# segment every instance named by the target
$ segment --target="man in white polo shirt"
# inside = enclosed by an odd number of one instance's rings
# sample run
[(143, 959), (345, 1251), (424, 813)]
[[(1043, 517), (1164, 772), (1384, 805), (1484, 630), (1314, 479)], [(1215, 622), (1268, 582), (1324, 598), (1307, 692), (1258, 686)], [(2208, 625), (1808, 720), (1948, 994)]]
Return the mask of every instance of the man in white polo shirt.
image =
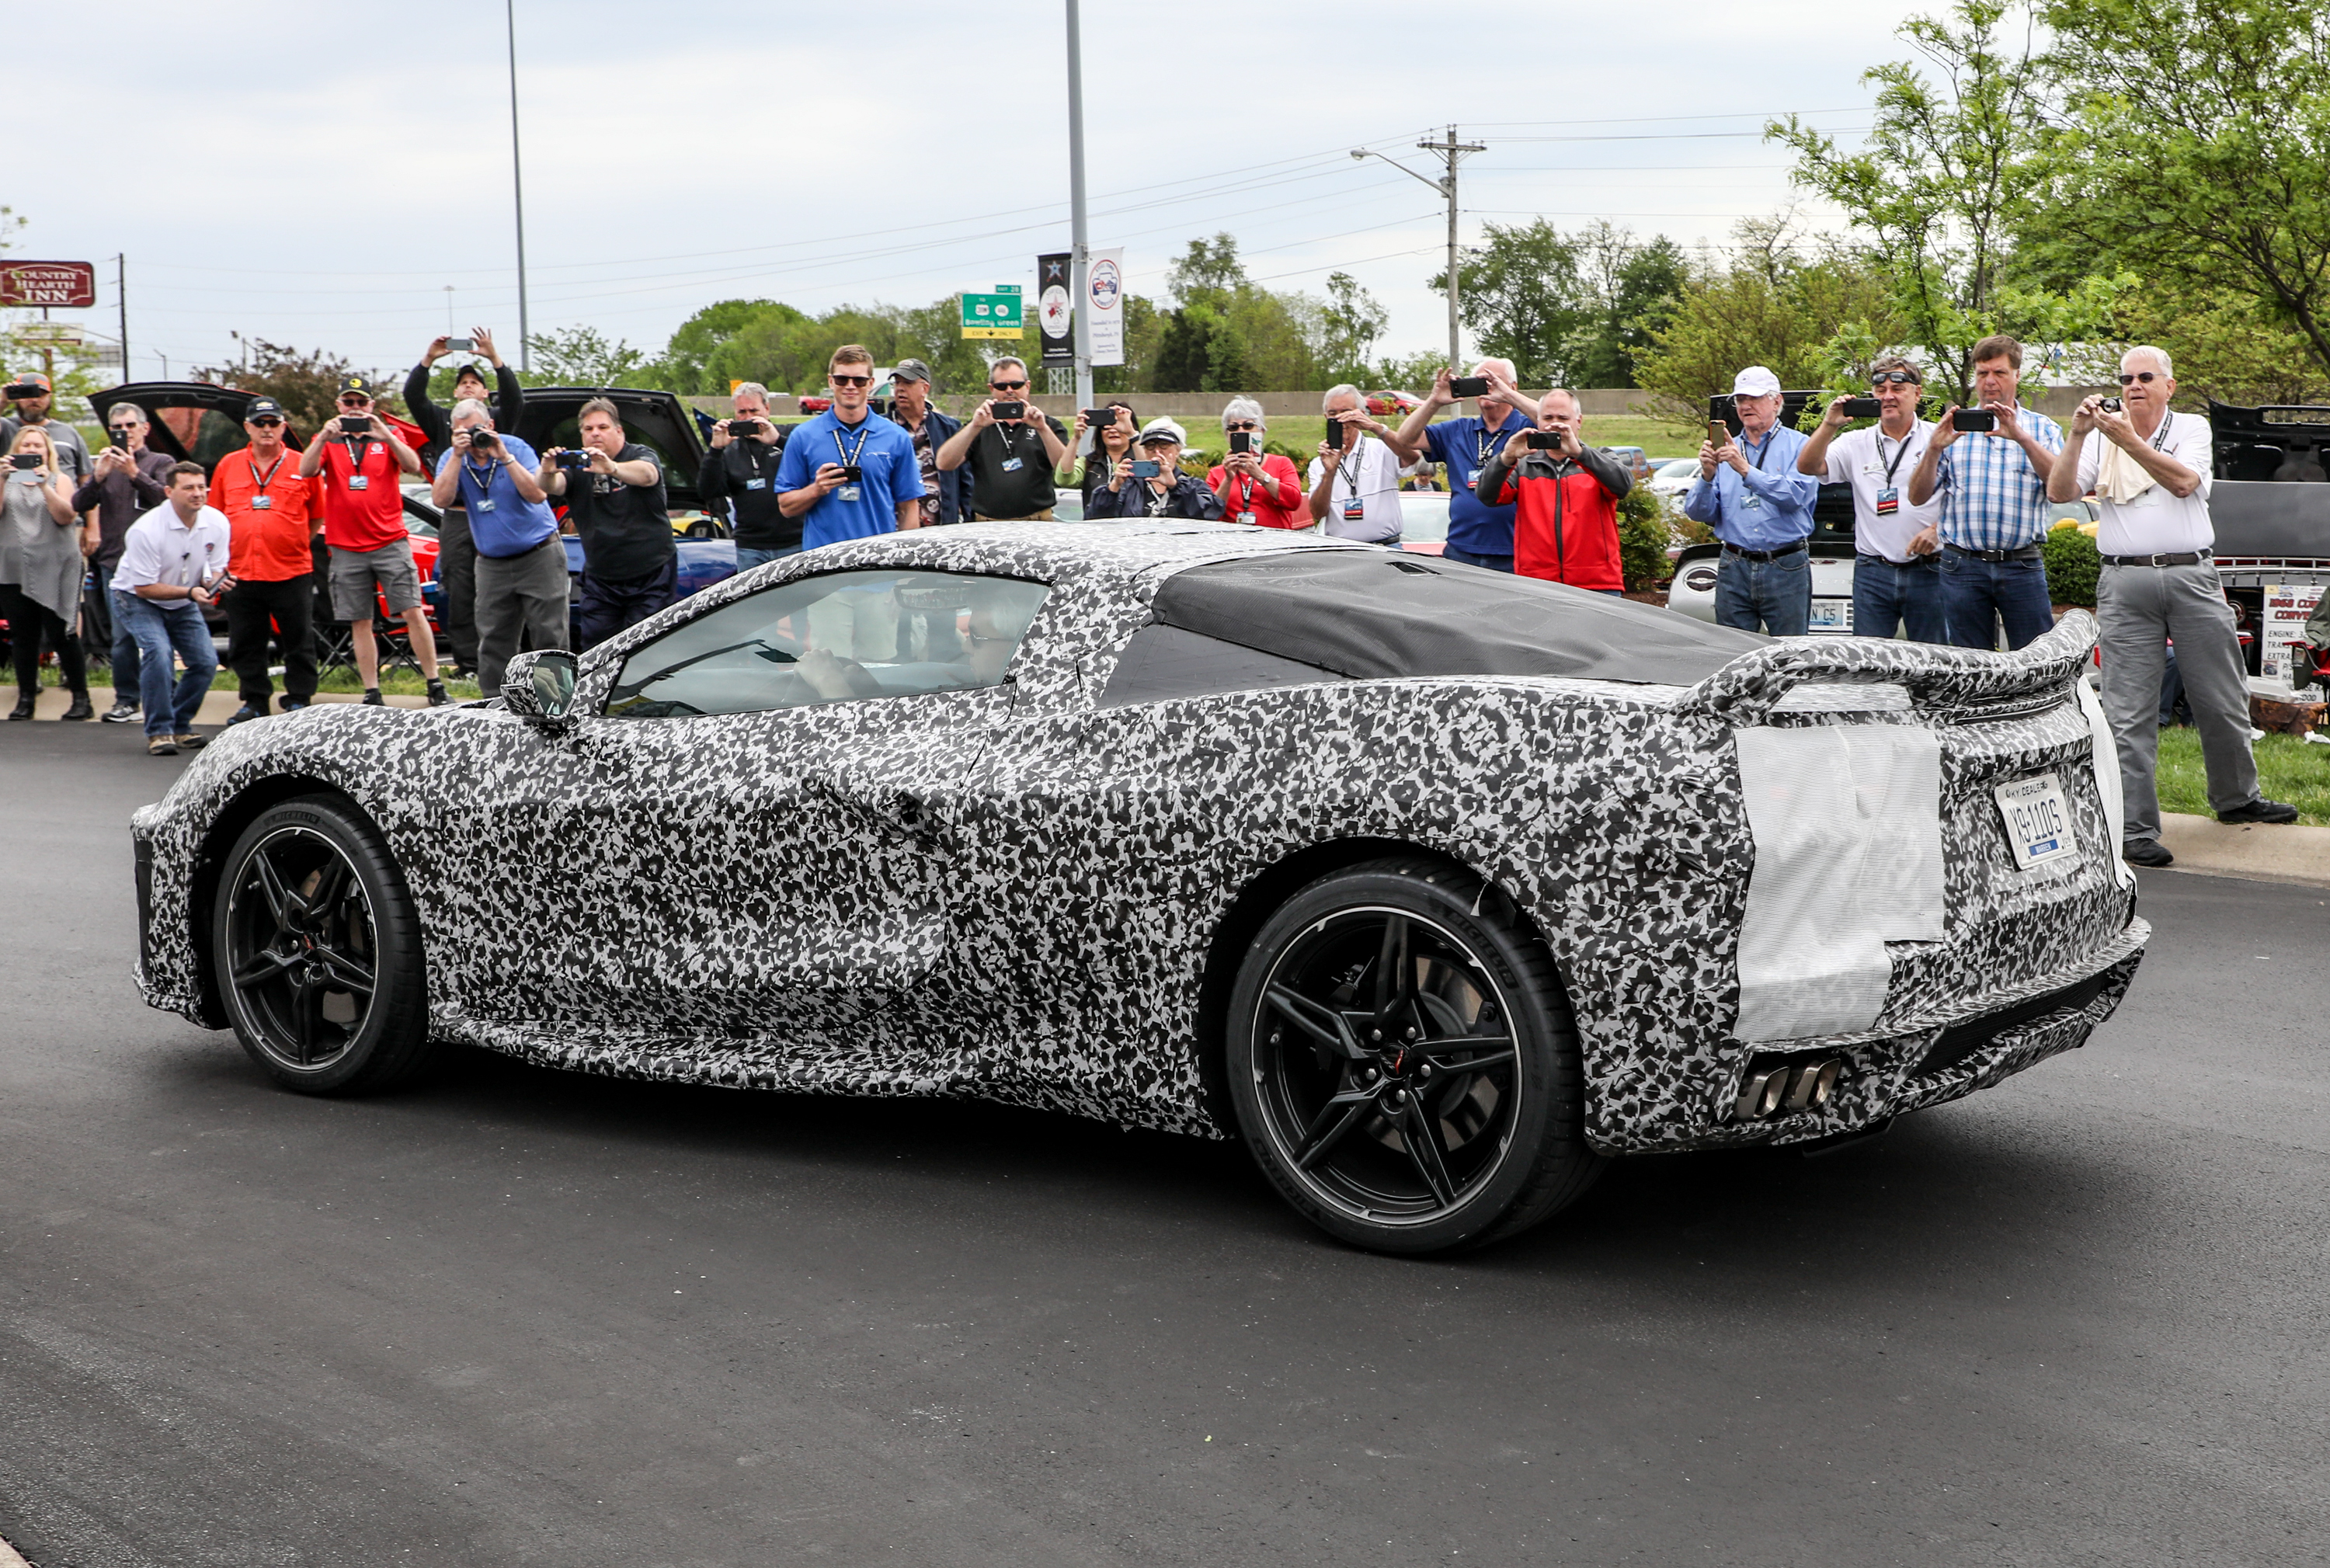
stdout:
[(2206, 418), (2168, 411), (2175, 385), (2169, 354), (2160, 348), (2142, 345), (2127, 351), (2120, 364), (2121, 399), (2088, 398), (2077, 410), (2063, 453), (2047, 477), (2050, 501), (2068, 501), (2092, 490), (2100, 504), (2098, 607), (2103, 704), (2116, 740), (2122, 779), (2126, 861), (2141, 866), (2166, 866), (2174, 856), (2159, 841), (2161, 827), (2155, 785), (2159, 696), (2167, 642), (2172, 639), (2203, 748), (2211, 805), (2221, 822), (2242, 824), (2294, 822), (2295, 807), (2261, 798), (2249, 737), (2248, 689), (2233, 618), (2212, 562), (2213, 532), (2206, 500), (2211, 487), (2212, 432)]
[[(181, 460), (168, 471), (165, 503), (141, 515), (124, 534), (122, 553), (109, 586), (116, 626), (127, 629), (139, 647), (140, 698), (150, 755), (169, 755), (206, 743), (193, 729), (193, 720), (212, 684), (218, 663), (204, 609), (231, 590), (232, 527), (225, 515), (205, 505), (209, 486), (200, 464)], [(172, 690), (174, 654), (186, 667)]]
[(1331, 446), (1322, 441), (1308, 469), (1310, 518), (1328, 535), (1385, 544), (1398, 544), (1403, 533), (1398, 488), (1402, 461), (1380, 438), (1390, 432), (1367, 412), (1364, 393), (1348, 383), (1329, 390), (1321, 401), (1328, 424), (1341, 427), (1342, 441)]
[(1846, 398), (1833, 400), (1822, 422), (1797, 458), (1797, 470), (1831, 483), (1850, 482), (1854, 504), (1856, 559), (1853, 581), (1853, 631), (1856, 636), (1891, 638), (1899, 631), (1911, 640), (1938, 644), (1947, 641), (1939, 574), (1941, 501), (1937, 495), (1919, 506), (1908, 502), (1908, 483), (1928, 443), (1934, 425), (1917, 417), (1922, 373), (1905, 358), (1890, 355), (1878, 358), (1871, 366), (1871, 393), (1880, 409), (1878, 424), (1839, 436), (1849, 419)]

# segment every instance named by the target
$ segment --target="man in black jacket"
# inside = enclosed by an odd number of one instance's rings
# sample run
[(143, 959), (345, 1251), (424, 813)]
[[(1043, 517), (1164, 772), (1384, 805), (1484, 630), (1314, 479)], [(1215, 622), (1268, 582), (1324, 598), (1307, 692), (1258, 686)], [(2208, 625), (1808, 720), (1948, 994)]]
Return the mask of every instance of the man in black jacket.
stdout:
[[(475, 551), (465, 510), (456, 507), (442, 514), (437, 575), (443, 599), (440, 614), (444, 642), (458, 673), (470, 673), (477, 664), (478, 638), (475, 617)], [(516, 432), (524, 408), (524, 392), (514, 372), (500, 359), (488, 330), (473, 326), (471, 339), (475, 352), (490, 363), (498, 386), (488, 395), (484, 367), (473, 359), (456, 373), (454, 402), (469, 397), (489, 404), (497, 429)], [(425, 472), (433, 472), (450, 443), (450, 422), (447, 412), (430, 399), (427, 390), (434, 364), (451, 351), (447, 335), (433, 338), (421, 361), (409, 373), (403, 388), (404, 401), (425, 438), (421, 452)]]
[(107, 416), (109, 443), (95, 458), (92, 477), (77, 489), (71, 503), (78, 514), (96, 513), (94, 528), (85, 533), (83, 547), (96, 579), (98, 593), (84, 596), (84, 640), (109, 647), (116, 701), (102, 720), (119, 724), (140, 717), (139, 654), (137, 642), (127, 629), (112, 626), (109, 591), (128, 530), (136, 518), (163, 503), (174, 458), (147, 447), (149, 421), (137, 404), (122, 401), (111, 405)]
[(1204, 480), (1180, 471), (1179, 457), (1187, 438), (1181, 425), (1169, 418), (1158, 418), (1142, 429), (1137, 439), (1137, 458), (1130, 454), (1117, 462), (1110, 482), (1094, 489), (1087, 511), (1087, 519), (1161, 517), (1219, 521), (1224, 512), (1223, 499)]
[(952, 524), (972, 520), (974, 490), (971, 468), (967, 464), (945, 471), (936, 467), (936, 453), (961, 429), (961, 422), (929, 405), (933, 379), (928, 364), (919, 358), (902, 359), (892, 373), (892, 408), (890, 418), (912, 436), (924, 486), (922, 524)]
[(732, 395), (732, 418), (715, 423), (696, 485), (708, 510), (722, 497), (730, 502), (739, 572), (801, 551), (803, 519), (785, 517), (779, 506), (772, 482), (782, 456), (786, 431), (769, 419), (767, 390), (758, 383), (738, 383)]

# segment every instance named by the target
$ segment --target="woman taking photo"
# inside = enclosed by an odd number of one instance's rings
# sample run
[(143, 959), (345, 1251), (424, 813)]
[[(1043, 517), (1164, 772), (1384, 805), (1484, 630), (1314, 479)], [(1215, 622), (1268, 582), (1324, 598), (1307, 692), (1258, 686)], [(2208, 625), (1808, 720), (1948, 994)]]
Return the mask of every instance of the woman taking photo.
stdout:
[(19, 696), (10, 720), (32, 719), (38, 693), (39, 666), (43, 638), (54, 647), (73, 701), (63, 718), (83, 721), (91, 717), (81, 645), (73, 632), (85, 571), (81, 528), (71, 505), (72, 487), (59, 468), (47, 433), (38, 426), (25, 426), (10, 444), (8, 468), (0, 471), (0, 613), (9, 623)]
[(1222, 465), (1210, 469), (1208, 484), (1223, 501), (1225, 522), (1285, 529), (1310, 528), (1312, 524), (1301, 477), (1287, 456), (1262, 452), (1267, 420), (1258, 401), (1244, 396), (1230, 400), (1220, 419), (1230, 449), (1244, 445), (1247, 449), (1228, 451)]
[(1095, 455), (1091, 459), (1076, 455), (1083, 449), (1087, 423), (1084, 411), (1079, 411), (1068, 445), (1068, 454), (1055, 471), (1055, 484), (1059, 488), (1080, 488), (1088, 516), (1095, 490), (1108, 483), (1117, 462), (1128, 455), (1137, 429), (1137, 418), (1130, 403), (1113, 399), (1103, 406), (1113, 412), (1113, 421), (1099, 427)]

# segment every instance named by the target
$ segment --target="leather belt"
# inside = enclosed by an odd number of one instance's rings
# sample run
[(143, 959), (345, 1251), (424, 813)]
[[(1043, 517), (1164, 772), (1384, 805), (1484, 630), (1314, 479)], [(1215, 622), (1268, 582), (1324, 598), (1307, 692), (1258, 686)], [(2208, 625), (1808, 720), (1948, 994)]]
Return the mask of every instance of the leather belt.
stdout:
[(2102, 563), (2114, 566), (2157, 568), (2194, 565), (2208, 562), (2212, 559), (2212, 551), (2204, 550), (2197, 553), (2176, 553), (2145, 555), (2104, 555), (2100, 557)]
[(1881, 562), (1886, 564), (1904, 568), (1929, 568), (1937, 566), (1939, 562), (1939, 552), (1932, 552), (1925, 554), (1913, 556), (1904, 562), (1895, 562), (1880, 555), (1861, 554), (1857, 559), (1864, 561)]
[(1750, 561), (1766, 562), (1784, 558), (1806, 549), (1808, 545), (1801, 542), (1774, 551), (1757, 551), (1745, 549), (1725, 543), (1722, 547), (1725, 553), (1738, 556)]
[(1999, 563), (2014, 561), (2028, 561), (2041, 559), (2041, 551), (2036, 543), (2008, 550), (1981, 550), (1965, 548), (1954, 543), (1947, 543), (1944, 547), (1951, 553), (1993, 563)]

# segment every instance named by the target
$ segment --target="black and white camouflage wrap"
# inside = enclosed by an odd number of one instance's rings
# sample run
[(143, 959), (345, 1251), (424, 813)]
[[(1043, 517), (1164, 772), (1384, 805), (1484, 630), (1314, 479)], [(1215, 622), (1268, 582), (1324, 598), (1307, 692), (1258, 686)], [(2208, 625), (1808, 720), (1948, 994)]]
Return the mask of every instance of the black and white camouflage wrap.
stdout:
[[(767, 564), (681, 602), (585, 656), (578, 708), (594, 713), (625, 652), (703, 610), (796, 575), (879, 564), (1009, 574), (1054, 585), (1003, 686), (756, 713), (535, 726), (486, 703), (430, 712), (331, 704), (226, 731), (134, 825), (151, 861), (139, 983), (151, 1005), (218, 1025), (199, 885), (255, 799), (322, 788), (347, 795), (380, 827), (421, 914), (432, 1033), (559, 1068), (735, 1086), (981, 1098), (1217, 1137), (1205, 1091), (1198, 1012), (1211, 939), (1238, 895), (1293, 854), (1349, 840), (1399, 841), (1463, 863), (1510, 896), (1540, 930), (1568, 984), (1584, 1044), (1589, 1139), (1607, 1153), (1812, 1139), (1966, 1092), (2081, 1040), (2117, 1002), (2145, 938), (2088, 762), (2093, 735), (2073, 690), (2094, 631), (2082, 614), (2013, 656), (1852, 639), (1772, 644), (1690, 688), (1526, 677), (1342, 681), (1102, 708), (1096, 700), (1162, 581), (1179, 570), (1274, 550), (1369, 547), (1209, 524), (969, 525), (864, 540)], [(1789, 1049), (1842, 1051), (1855, 1064), (1829, 1108), (1742, 1124), (1730, 1112), (1751, 1050), (1730, 1035), (1740, 997), (1736, 953), (1755, 851), (1740, 793), (1736, 725), (1926, 723), (1939, 733), (1948, 926), (1943, 941), (1892, 944), (1892, 981), (1873, 1029)], [(2049, 768), (2063, 778), (2082, 852), (2069, 872), (2036, 876), (2011, 865), (1990, 789), (1999, 779)], [(2110, 970), (2101, 996), (2013, 1029), (1939, 1080), (1915, 1072), (1940, 1029)]]

